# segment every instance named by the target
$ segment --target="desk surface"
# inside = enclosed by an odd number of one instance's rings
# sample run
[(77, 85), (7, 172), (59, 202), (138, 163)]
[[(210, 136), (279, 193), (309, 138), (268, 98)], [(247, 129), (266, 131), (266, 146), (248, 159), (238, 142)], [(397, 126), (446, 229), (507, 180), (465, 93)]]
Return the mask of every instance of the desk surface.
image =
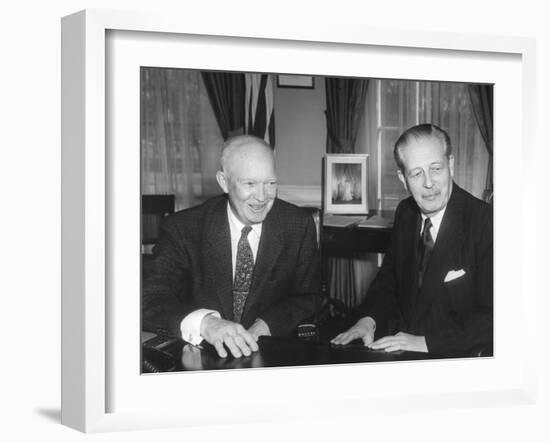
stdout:
[(170, 371), (208, 370), (300, 366), (336, 364), (367, 362), (384, 362), (426, 359), (430, 357), (424, 353), (408, 352), (394, 352), (390, 353), (370, 350), (360, 344), (353, 344), (345, 346), (334, 346), (327, 342), (309, 341), (296, 338), (261, 337), (259, 341), (259, 350), (248, 357), (236, 358), (229, 356), (225, 358), (219, 358), (213, 347), (207, 344), (200, 348), (191, 346), (182, 341), (173, 344), (164, 350), (172, 354), (176, 362), (175, 369)]

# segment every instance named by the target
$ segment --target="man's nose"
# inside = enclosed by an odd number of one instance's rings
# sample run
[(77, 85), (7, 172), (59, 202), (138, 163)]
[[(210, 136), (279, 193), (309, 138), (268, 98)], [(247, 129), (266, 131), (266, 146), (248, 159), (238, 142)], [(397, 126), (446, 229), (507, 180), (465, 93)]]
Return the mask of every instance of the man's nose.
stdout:
[(256, 189), (256, 194), (255, 196), (258, 201), (264, 201), (265, 199), (266, 192), (264, 188), (263, 184), (259, 184)]
[(431, 175), (432, 174), (428, 171), (429, 172), (424, 175), (425, 179), (424, 180), (424, 187), (429, 188), (433, 187), (433, 181)]

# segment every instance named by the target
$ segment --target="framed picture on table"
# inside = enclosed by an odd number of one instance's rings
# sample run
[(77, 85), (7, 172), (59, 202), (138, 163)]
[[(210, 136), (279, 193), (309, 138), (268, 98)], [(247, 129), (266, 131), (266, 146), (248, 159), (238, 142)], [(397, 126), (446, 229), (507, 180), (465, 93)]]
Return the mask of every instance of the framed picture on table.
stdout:
[[(441, 360), (392, 364), (359, 364), (189, 373), (142, 376), (140, 369), (140, 140), (139, 73), (142, 66), (249, 72), (302, 72), (308, 75), (416, 79), (495, 83), (495, 139), (500, 153), (496, 177), (517, 171), (518, 145), (526, 162), (533, 153), (534, 95), (534, 44), (532, 40), (413, 31), (387, 32), (366, 28), (352, 32), (343, 26), (314, 23), (281, 29), (277, 23), (264, 23), (261, 30), (243, 15), (213, 26), (210, 17), (195, 16), (193, 22), (183, 22), (176, 16), (92, 10), (62, 18), (62, 346), (62, 424), (87, 432), (256, 422), (290, 419), (348, 416), (375, 413), (519, 403), (531, 403), (534, 344), (528, 319), (536, 316), (536, 287), (528, 265), (519, 274), (510, 261), (495, 257), (495, 294), (499, 307), (495, 314), (495, 357), (481, 360)], [(508, 207), (532, 203), (535, 192), (500, 179), (497, 183), (495, 244), (506, 244), (507, 254), (529, 259), (523, 238), (530, 236), (529, 228), (514, 227), (520, 240), (509, 243), (507, 233)], [(364, 188), (359, 192), (346, 191), (329, 202), (334, 206), (359, 203), (363, 211)], [(352, 164), (352, 180), (362, 183), (363, 160)], [(342, 172), (342, 161), (333, 164), (333, 182)], [(192, 406), (182, 406), (181, 397), (173, 391), (184, 391)], [(208, 398), (214, 395), (222, 406), (213, 408)], [(518, 315), (518, 302), (526, 314)], [(513, 330), (505, 325), (512, 322), (517, 325)]]
[(325, 212), (333, 214), (368, 214), (367, 180), (367, 166), (368, 154), (349, 154), (345, 155), (337, 154), (326, 154), (325, 161), (324, 180), (325, 184), (324, 201)]

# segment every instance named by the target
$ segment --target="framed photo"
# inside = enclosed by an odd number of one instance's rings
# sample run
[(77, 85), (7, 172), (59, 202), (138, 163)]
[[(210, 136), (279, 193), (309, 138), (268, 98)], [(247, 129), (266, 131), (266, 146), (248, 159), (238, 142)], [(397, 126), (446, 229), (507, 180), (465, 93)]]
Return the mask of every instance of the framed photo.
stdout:
[[(62, 424), (87, 432), (246, 423), (290, 419), (314, 419), (427, 410), (494, 406), (504, 404), (534, 404), (536, 395), (536, 330), (531, 319), (537, 316), (537, 289), (533, 266), (519, 266), (507, 257), (516, 256), (526, 264), (532, 256), (533, 233), (527, 216), (536, 202), (536, 191), (506, 178), (517, 171), (518, 153), (527, 164), (534, 151), (535, 44), (529, 39), (412, 31), (353, 29), (327, 23), (288, 24), (282, 32), (279, 23), (263, 23), (261, 29), (245, 16), (213, 24), (210, 16), (197, 16), (185, 23), (177, 16), (92, 10), (62, 18)], [(481, 360), (455, 359), (398, 364), (358, 364), (254, 370), (227, 370), (146, 376), (140, 374), (140, 289), (139, 70), (144, 66), (250, 72), (301, 72), (320, 75), (495, 83), (495, 139), (498, 143), (495, 183), (498, 196), (494, 206), (496, 247), (507, 252), (495, 254), (495, 295), (499, 301), (495, 316), (495, 357)], [(525, 221), (515, 226), (517, 241), (509, 242), (509, 209), (513, 205)], [(220, 407), (212, 407), (211, 396)]]
[(345, 155), (335, 154), (327, 154), (325, 158), (324, 181), (325, 185), (324, 196), (324, 209), (326, 213), (339, 214), (368, 214), (367, 186), (367, 166), (368, 154), (349, 154)]
[(295, 88), (310, 89), (314, 89), (315, 85), (315, 79), (313, 76), (301, 75), (277, 74), (277, 86), (284, 88)]

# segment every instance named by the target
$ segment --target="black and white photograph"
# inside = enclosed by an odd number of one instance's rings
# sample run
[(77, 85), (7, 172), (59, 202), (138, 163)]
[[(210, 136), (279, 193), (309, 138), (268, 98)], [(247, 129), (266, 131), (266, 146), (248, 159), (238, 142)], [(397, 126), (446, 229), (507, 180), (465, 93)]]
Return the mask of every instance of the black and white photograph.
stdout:
[[(423, 80), (312, 76), (308, 87), (283, 87), (280, 73), (205, 71), (151, 66), (140, 68), (141, 197), (142, 257), (141, 307), (142, 373), (409, 361), (432, 359), (486, 357), (493, 356), (493, 85)], [(343, 220), (342, 226), (323, 223), (333, 213)], [(387, 221), (383, 229), (369, 226), (379, 218)]]
[(361, 172), (360, 165), (354, 164), (334, 164), (332, 177), (333, 181), (332, 192), (332, 204), (360, 204), (362, 199), (361, 184)]

